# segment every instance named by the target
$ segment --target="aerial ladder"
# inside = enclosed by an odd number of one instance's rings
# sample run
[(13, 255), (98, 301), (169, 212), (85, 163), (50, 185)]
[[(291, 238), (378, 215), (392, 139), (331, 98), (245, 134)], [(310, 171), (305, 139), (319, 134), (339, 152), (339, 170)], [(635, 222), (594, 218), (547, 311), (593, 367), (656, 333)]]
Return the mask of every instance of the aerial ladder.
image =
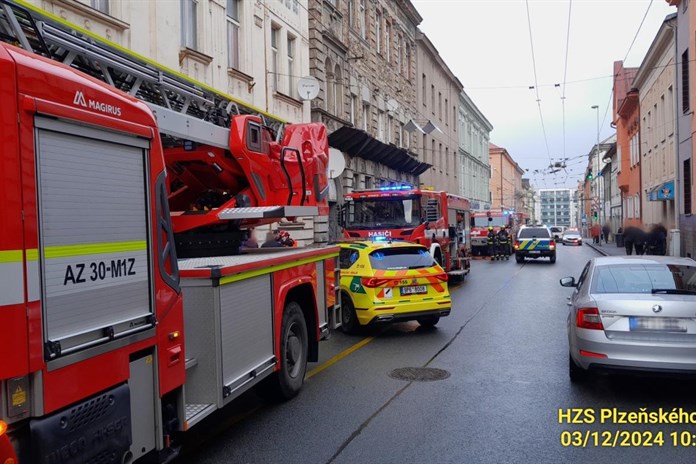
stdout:
[[(56, 17), (21, 0), (0, 0), (0, 40), (7, 42), (77, 69), (124, 92), (146, 104), (156, 117), (165, 153), (168, 174), (169, 198), (177, 250), (180, 257), (190, 257), (237, 253), (250, 228), (288, 218), (329, 214), (326, 199), (329, 191), (327, 174), (328, 144), (325, 127), (319, 123), (292, 124), (116, 45), (90, 32), (68, 24)], [(76, 94), (74, 103), (87, 105), (84, 96)]]

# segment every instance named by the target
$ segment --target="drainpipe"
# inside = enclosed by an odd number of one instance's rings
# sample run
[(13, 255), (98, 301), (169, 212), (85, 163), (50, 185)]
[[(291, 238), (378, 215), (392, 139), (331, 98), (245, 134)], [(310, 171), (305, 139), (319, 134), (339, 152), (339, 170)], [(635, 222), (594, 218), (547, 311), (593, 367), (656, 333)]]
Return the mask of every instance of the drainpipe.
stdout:
[(678, 52), (678, 18), (676, 18), (673, 25), (667, 25), (672, 30), (674, 38), (674, 79), (676, 91), (673, 95), (673, 102), (676, 144), (675, 157), (675, 177), (674, 200), (674, 219), (675, 223), (674, 228), (679, 230), (680, 198), (679, 194), (681, 182), (681, 169), (679, 151), (680, 144), (679, 131), (679, 112), (677, 95), (679, 95), (679, 84), (678, 61), (679, 57)]

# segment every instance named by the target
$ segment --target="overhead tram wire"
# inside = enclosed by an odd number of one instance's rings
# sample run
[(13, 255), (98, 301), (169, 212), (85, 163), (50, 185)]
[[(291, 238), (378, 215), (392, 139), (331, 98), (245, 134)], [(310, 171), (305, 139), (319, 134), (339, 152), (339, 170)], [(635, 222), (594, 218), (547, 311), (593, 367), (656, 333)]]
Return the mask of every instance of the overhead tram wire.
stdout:
[[(625, 62), (641, 30), (645, 20), (646, 19), (654, 0), (650, 0), (650, 1), (636, 32), (632, 41), (624, 57), (623, 62)], [(608, 112), (612, 102), (613, 88), (610, 94), (609, 99), (602, 122), (600, 127), (604, 126)]]
[(534, 87), (538, 109), (547, 153), (550, 163), (552, 163), (545, 126), (544, 122), (543, 115), (541, 108), (541, 101), (538, 89), (538, 81), (537, 76), (536, 65), (532, 32), (530, 12), (529, 7), (529, 1), (525, 0), (526, 7), (530, 40), (535, 86)]
[(562, 101), (562, 120), (563, 142), (563, 157), (566, 158), (566, 130), (565, 109), (566, 91), (567, 75), (567, 71), (569, 51), (569, 46), (570, 28), (571, 22), (572, 0), (569, 0), (568, 19), (566, 42), (565, 62), (564, 69), (564, 74), (563, 81), (561, 103)]

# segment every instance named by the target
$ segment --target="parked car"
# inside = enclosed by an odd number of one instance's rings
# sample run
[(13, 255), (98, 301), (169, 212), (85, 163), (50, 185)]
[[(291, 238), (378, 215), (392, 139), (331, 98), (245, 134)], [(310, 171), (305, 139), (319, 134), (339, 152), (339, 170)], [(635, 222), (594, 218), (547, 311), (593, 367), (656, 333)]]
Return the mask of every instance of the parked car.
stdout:
[(543, 257), (548, 257), (551, 263), (556, 263), (556, 245), (549, 228), (542, 226), (541, 227), (535, 226), (523, 226), (519, 230), (513, 247), (515, 251), (515, 256), (517, 263), (524, 263), (526, 258), (537, 259)]
[(554, 239), (554, 240), (559, 241), (561, 240), (564, 230), (564, 226), (552, 226), (549, 228), (551, 232)]
[(340, 245), (340, 275), (342, 314), (342, 327), (345, 332), (354, 333), (361, 326), (383, 323), (416, 320), (423, 326), (435, 326), (441, 317), (449, 315), (451, 308), (451, 300), (447, 283), (447, 273), (436, 263), (426, 246), (404, 242), (382, 242), (356, 241)]
[(621, 257), (596, 257), (588, 262), (577, 280), (573, 277), (566, 277), (560, 280), (561, 285), (575, 289), (567, 302), (570, 308), (567, 323), (569, 346), (569, 376), (572, 381), (584, 380), (592, 370), (628, 370), (685, 373), (696, 373), (696, 261), (689, 258), (654, 256), (625, 256)]
[(577, 229), (566, 229), (563, 233), (561, 240), (564, 245), (582, 245), (582, 237), (580, 233)]

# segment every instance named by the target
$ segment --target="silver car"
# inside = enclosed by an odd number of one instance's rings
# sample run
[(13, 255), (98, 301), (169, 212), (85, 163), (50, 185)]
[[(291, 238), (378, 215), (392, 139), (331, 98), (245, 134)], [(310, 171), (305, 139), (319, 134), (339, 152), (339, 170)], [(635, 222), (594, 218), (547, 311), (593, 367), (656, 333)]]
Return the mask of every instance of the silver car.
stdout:
[(577, 229), (567, 229), (562, 236), (562, 241), (563, 245), (571, 244), (572, 245), (582, 245), (582, 237)]
[(591, 370), (625, 370), (682, 373), (696, 373), (696, 261), (689, 258), (657, 256), (627, 256), (623, 257), (599, 257), (591, 259), (586, 265), (577, 281), (573, 276), (560, 279), (561, 286), (574, 288), (572, 295), (568, 297), (569, 312), (567, 326), (569, 345), (569, 374), (572, 381), (584, 380)]

